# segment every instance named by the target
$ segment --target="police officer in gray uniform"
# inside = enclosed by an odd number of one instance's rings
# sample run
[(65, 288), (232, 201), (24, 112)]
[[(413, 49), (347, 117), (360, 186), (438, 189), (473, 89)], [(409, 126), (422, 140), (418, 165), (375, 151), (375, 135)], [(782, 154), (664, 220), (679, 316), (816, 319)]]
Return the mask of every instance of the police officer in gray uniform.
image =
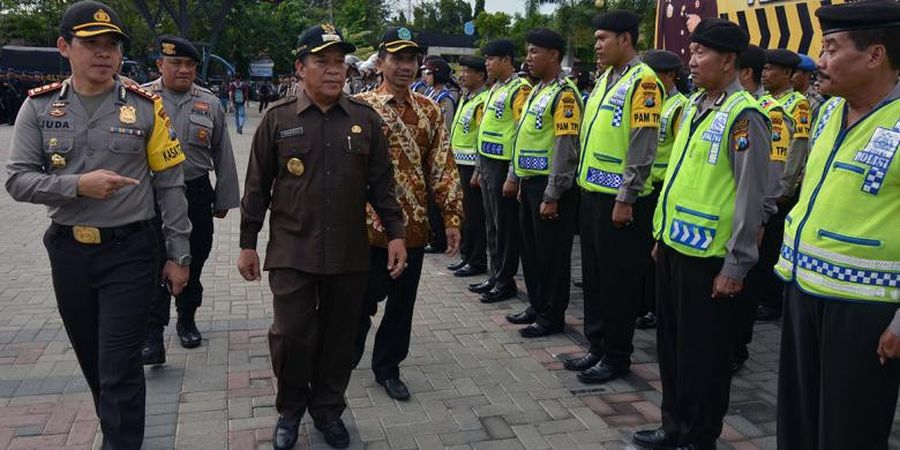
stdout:
[[(213, 217), (224, 218), (229, 209), (238, 207), (240, 201), (237, 174), (230, 140), (227, 130), (224, 111), (219, 101), (212, 92), (195, 84), (197, 68), (201, 61), (200, 54), (188, 40), (174, 36), (160, 36), (158, 66), (161, 77), (143, 86), (147, 90), (161, 97), (166, 111), (170, 114), (186, 158), (183, 168), (189, 209), (188, 214), (192, 227), (190, 239), (190, 278), (186, 287), (176, 298), (178, 317), (176, 328), (183, 348), (197, 348), (201, 343), (202, 337), (195, 323), (195, 312), (202, 302), (203, 287), (200, 281), (201, 272), (212, 248), (213, 236)], [(145, 365), (165, 363), (165, 348), (163, 342), (163, 330), (169, 321), (171, 296), (166, 287), (161, 287), (151, 310), (149, 329), (142, 355)], [(209, 173), (215, 169), (216, 189), (211, 186)]]
[[(118, 15), (108, 6), (91, 0), (72, 4), (63, 15), (57, 46), (73, 70), (70, 79), (31, 90), (15, 124), (5, 186), (15, 200), (46, 205), (52, 222), (42, 238), (49, 257), (58, 310), (83, 373), (92, 392), (104, 437), (104, 448), (135, 449), (142, 445), (145, 419), (145, 383), (140, 351), (147, 329), (148, 315), (156, 287), (162, 278), (177, 295), (189, 280), (189, 224), (181, 163), (185, 159), (160, 98), (135, 86), (126, 86), (116, 74), (123, 60), (122, 42), (128, 39)], [(162, 219), (168, 259), (160, 276), (154, 227), (154, 194)]]

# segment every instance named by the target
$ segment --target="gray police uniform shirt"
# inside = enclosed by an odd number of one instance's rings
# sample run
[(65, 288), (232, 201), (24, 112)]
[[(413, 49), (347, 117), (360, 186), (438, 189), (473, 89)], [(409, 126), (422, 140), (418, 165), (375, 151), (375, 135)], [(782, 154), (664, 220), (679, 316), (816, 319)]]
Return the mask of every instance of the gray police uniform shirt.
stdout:
[(172, 119), (186, 159), (183, 164), (184, 178), (189, 181), (203, 176), (211, 171), (215, 171), (215, 198), (214, 211), (221, 211), (238, 207), (240, 202), (239, 184), (233, 151), (225, 120), (225, 113), (217, 97), (210, 91), (194, 84), (188, 92), (181, 94), (165, 88), (161, 78), (142, 86), (146, 89), (162, 97), (165, 109)]
[[(15, 200), (46, 205), (51, 219), (58, 224), (73, 226), (114, 227), (151, 219), (155, 216), (154, 193), (161, 215), (168, 256), (173, 259), (190, 254), (189, 237), (191, 231), (181, 162), (184, 158), (170, 120), (166, 115), (160, 99), (136, 87), (127, 87), (117, 78), (111, 95), (106, 96), (94, 114), (90, 116), (68, 81), (37, 89), (23, 104), (14, 129), (10, 156), (6, 168), (7, 175), (6, 188)], [(80, 175), (100, 169), (105, 169), (139, 181), (138, 185), (120, 188), (111, 198), (101, 200), (78, 196), (77, 186)]]
[[(726, 246), (727, 253), (720, 273), (734, 279), (742, 280), (758, 260), (757, 234), (763, 222), (765, 198), (768, 192), (768, 182), (770, 154), (772, 142), (771, 126), (768, 118), (756, 110), (744, 110), (736, 117), (735, 122), (746, 121), (749, 145), (745, 150), (737, 151), (735, 145), (729, 146), (730, 158), (736, 189), (732, 235)], [(707, 98), (705, 92), (692, 100), (699, 106), (694, 120), (700, 120), (707, 110), (717, 111), (727, 96), (744, 89), (736, 78), (726, 88), (722, 95), (716, 99)], [(735, 139), (733, 132), (729, 139)]]
[[(784, 192), (781, 181), (781, 177), (785, 170), (785, 163), (777, 160), (772, 160), (770, 158), (766, 199), (764, 205), (763, 224), (768, 223), (769, 219), (778, 212), (777, 202)], [(793, 142), (792, 138), (795, 131), (794, 121), (789, 114), (785, 113), (782, 118), (784, 122), (789, 138)], [(759, 86), (757, 90), (751, 94), (758, 100), (766, 94), (763, 87)]]

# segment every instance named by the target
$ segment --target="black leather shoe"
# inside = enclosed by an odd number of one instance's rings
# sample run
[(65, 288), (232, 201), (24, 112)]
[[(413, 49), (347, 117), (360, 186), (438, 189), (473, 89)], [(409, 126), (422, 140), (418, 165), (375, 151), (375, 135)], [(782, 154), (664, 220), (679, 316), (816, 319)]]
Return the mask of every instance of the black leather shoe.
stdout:
[(190, 349), (199, 347), (202, 341), (202, 336), (197, 328), (193, 319), (179, 319), (176, 323), (176, 330), (179, 336), (182, 347)]
[(461, 260), (447, 266), (446, 268), (451, 271), (456, 271), (467, 265), (467, 263), (465, 260)]
[(530, 308), (516, 314), (510, 314), (506, 315), (506, 319), (509, 323), (519, 325), (526, 325), (530, 324), (534, 322), (536, 318), (536, 315)]
[(534, 338), (547, 336), (558, 333), (562, 332), (563, 327), (545, 327), (536, 323), (534, 323), (524, 328), (519, 330), (520, 336), (527, 338)]
[(293, 448), (298, 438), (298, 432), (300, 421), (300, 417), (292, 418), (287, 418), (280, 415), (273, 433), (273, 446), (275, 450), (285, 450)]
[(598, 384), (605, 383), (628, 373), (629, 369), (618, 369), (611, 366), (602, 360), (590, 368), (589, 368), (580, 372), (577, 376), (578, 380), (586, 384)]
[(470, 284), (468, 288), (470, 292), (481, 294), (487, 293), (493, 289), (494, 286), (495, 285), (488, 280), (480, 283)]
[(468, 277), (472, 276), (479, 275), (486, 273), (486, 268), (477, 268), (467, 264), (454, 272), (454, 277)]
[(656, 327), (657, 320), (655, 314), (652, 312), (648, 312), (646, 315), (639, 317), (635, 320), (635, 329), (652, 329)]
[(384, 387), (389, 397), (398, 400), (406, 400), (410, 398), (410, 393), (406, 385), (398, 378), (389, 378), (391, 379), (379, 380), (377, 382)]
[(633, 433), (632, 438), (633, 442), (638, 445), (646, 448), (657, 449), (661, 449), (674, 448), (677, 444), (678, 436), (673, 434), (667, 433), (663, 428), (652, 430), (644, 430)]
[(601, 356), (589, 352), (578, 358), (574, 358), (564, 361), (564, 368), (571, 371), (583, 371), (588, 369), (600, 362)]
[(165, 346), (163, 341), (162, 330), (151, 330), (148, 334), (141, 352), (143, 363), (143, 365), (160, 365), (165, 364), (166, 360)]
[(504, 289), (498, 289), (496, 286), (487, 292), (482, 295), (480, 301), (486, 304), (493, 303), (509, 299), (514, 297), (517, 295), (517, 291), (515, 287), (512, 287)]
[(572, 281), (572, 284), (574, 287), (583, 288), (584, 285), (583, 280), (579, 279)]
[(333, 448), (345, 448), (349, 446), (349, 434), (341, 418), (322, 426), (318, 424), (315, 425), (316, 429), (323, 433), (326, 443)]
[(775, 320), (781, 317), (782, 313), (781, 311), (774, 308), (771, 308), (766, 306), (760, 305), (757, 310), (756, 315), (756, 320), (763, 321), (770, 321)]

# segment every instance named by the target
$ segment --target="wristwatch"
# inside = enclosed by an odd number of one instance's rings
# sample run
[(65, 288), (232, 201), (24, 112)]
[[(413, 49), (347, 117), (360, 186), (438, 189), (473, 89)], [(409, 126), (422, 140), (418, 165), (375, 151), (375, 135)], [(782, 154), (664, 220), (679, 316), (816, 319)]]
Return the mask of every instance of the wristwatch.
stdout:
[(176, 264), (182, 267), (186, 267), (190, 265), (192, 260), (192, 258), (190, 254), (186, 254), (176, 258), (174, 261)]

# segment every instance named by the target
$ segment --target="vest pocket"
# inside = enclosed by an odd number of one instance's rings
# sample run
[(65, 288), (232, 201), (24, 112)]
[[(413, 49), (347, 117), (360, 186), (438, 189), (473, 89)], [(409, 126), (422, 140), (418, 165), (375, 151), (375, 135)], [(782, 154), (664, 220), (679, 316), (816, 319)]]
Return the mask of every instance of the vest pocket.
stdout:
[(879, 247), (883, 244), (880, 240), (854, 237), (833, 232), (820, 228), (817, 233), (819, 238), (825, 238), (844, 243), (872, 247)]
[(674, 242), (701, 251), (707, 251), (714, 241), (719, 223), (719, 215), (708, 212), (714, 208), (699, 206), (693, 206), (675, 205), (675, 213), (669, 231), (670, 239)]

